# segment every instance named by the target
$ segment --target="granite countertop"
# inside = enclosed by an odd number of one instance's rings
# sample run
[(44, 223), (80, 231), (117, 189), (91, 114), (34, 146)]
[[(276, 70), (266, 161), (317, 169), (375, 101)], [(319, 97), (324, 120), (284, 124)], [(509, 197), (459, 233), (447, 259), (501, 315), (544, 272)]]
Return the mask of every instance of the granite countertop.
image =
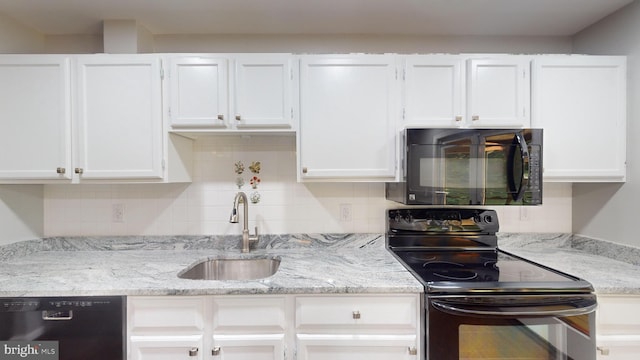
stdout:
[[(263, 235), (259, 243), (249, 254), (241, 254), (239, 236), (84, 237), (58, 237), (19, 242), (0, 247), (0, 296), (70, 296), (93, 295), (210, 295), (233, 294), (309, 294), (332, 293), (422, 293), (424, 288), (385, 248), (384, 234), (297, 234), (293, 235)], [(569, 234), (498, 234), (498, 248), (538, 263), (584, 279), (592, 283), (597, 294), (629, 294), (640, 295), (640, 249), (581, 237)], [(225, 257), (230, 258), (259, 257), (272, 256), (282, 259), (279, 270), (272, 277), (251, 281), (210, 281), (181, 279), (176, 276), (181, 270), (203, 259)]]
[(607, 294), (640, 295), (640, 249), (615, 243), (568, 234), (499, 234), (498, 241), (499, 248), (543, 265), (589, 281), (593, 286), (597, 294)]
[[(49, 238), (22, 242), (0, 247), (0, 296), (69, 296), (92, 295), (176, 295), (346, 293), (422, 293), (424, 287), (386, 250), (384, 234), (302, 235), (264, 235), (251, 254), (240, 254), (240, 236), (164, 237), (147, 237)], [(272, 277), (253, 281), (224, 281), (180, 279), (176, 276), (182, 269), (202, 259), (224, 257), (237, 258), (274, 255), (282, 260), (279, 269)]]

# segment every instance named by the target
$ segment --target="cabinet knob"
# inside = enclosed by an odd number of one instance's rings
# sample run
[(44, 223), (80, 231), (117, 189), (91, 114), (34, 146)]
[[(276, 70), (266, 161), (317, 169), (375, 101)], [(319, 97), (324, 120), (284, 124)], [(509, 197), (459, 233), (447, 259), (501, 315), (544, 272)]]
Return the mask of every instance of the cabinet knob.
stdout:
[(221, 348), (218, 346), (217, 346), (212, 349), (212, 356), (216, 356), (220, 355)]
[(224, 120), (224, 115), (218, 115), (217, 118), (219, 120)]
[(409, 356), (410, 355), (417, 355), (417, 351), (416, 347), (408, 347)]
[(303, 167), (302, 169), (302, 173), (305, 174), (307, 174), (308, 170), (308, 169), (307, 167)]
[(83, 173), (83, 169), (81, 168), (75, 168), (74, 171), (76, 174), (81, 174)]
[(606, 356), (610, 355), (610, 350), (608, 348), (598, 347), (600, 346), (596, 347), (597, 351), (601, 353), (599, 354)]
[(236, 115), (235, 118), (237, 121), (241, 121), (242, 120), (241, 115)]
[(462, 119), (462, 116), (455, 116), (455, 121), (458, 122), (462, 121), (463, 117)]
[(356, 320), (361, 318), (361, 315), (359, 311), (353, 311), (352, 315), (353, 319), (357, 319)]
[(477, 115), (473, 115), (472, 117), (472, 121), (477, 121), (479, 120), (479, 116)]
[(190, 357), (194, 357), (198, 355), (199, 349), (195, 347), (189, 350), (189, 355)]
[(56, 170), (57, 173), (60, 174), (65, 174), (66, 170), (66, 168), (60, 167), (59, 166)]

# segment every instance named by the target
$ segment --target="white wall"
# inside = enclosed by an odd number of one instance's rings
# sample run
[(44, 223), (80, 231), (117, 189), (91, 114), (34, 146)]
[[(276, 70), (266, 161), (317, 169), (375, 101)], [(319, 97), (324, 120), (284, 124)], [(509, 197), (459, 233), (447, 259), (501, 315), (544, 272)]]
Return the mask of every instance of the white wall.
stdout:
[[(238, 189), (235, 183), (234, 163), (241, 160), (247, 168), (252, 161), (261, 161), (261, 183), (256, 190), (249, 188), (248, 179), (251, 174), (247, 169), (242, 175), (247, 183), (242, 189), (249, 195), (255, 191), (260, 192), (261, 198), (259, 204), (249, 204), (250, 229), (257, 224), (261, 233), (344, 232), (384, 232), (385, 209), (401, 206), (384, 198), (384, 184), (344, 183), (339, 184), (317, 183), (296, 183), (295, 141), (293, 136), (262, 136), (250, 137), (226, 136), (203, 138), (196, 142), (195, 178), (192, 184), (122, 185), (45, 185), (45, 232), (46, 236), (63, 235), (121, 235), (240, 234), (240, 225), (228, 223), (234, 196)], [(570, 232), (571, 214), (571, 186), (567, 184), (545, 184), (544, 206), (523, 208), (517, 207), (497, 207), (502, 232)], [(112, 222), (112, 206), (124, 204), (124, 222)], [(340, 204), (351, 204), (351, 221), (340, 221)]]
[(154, 37), (154, 52), (164, 53), (183, 52), (273, 52), (312, 53), (505, 53), (526, 54), (549, 53), (571, 53), (571, 39), (567, 37), (522, 37), (450, 36), (405, 36), (383, 35), (221, 35), (158, 35)]
[(36, 53), (44, 51), (44, 36), (36, 31), (21, 24), (0, 12), (0, 53)]
[[(520, 54), (557, 53), (571, 53), (571, 37), (529, 37), (523, 36), (515, 37), (459, 36), (404, 36), (382, 35), (242, 35), (217, 35), (195, 34), (193, 35), (155, 35), (144, 41), (152, 43), (146, 45), (145, 49), (152, 48), (156, 53), (199, 52), (250, 52), (335, 53), (350, 53), (354, 52), (373, 53), (511, 53)], [(56, 35), (46, 35), (44, 39), (44, 53), (99, 53), (104, 51), (102, 36)]]
[(640, 246), (640, 238), (638, 234), (638, 202), (640, 198), (640, 168), (638, 164), (640, 157), (640, 145), (637, 140), (640, 139), (640, 104), (638, 100), (640, 93), (640, 3), (636, 1), (600, 22), (576, 35), (574, 39), (574, 52), (598, 55), (628, 55), (628, 64), (627, 165), (627, 182), (623, 184), (574, 184), (573, 219), (573, 229), (575, 233), (635, 246)]
[(17, 241), (34, 239), (42, 237), (44, 233), (43, 228), (44, 219), (43, 206), (43, 187), (39, 185), (2, 185), (0, 188), (0, 245), (11, 243)]

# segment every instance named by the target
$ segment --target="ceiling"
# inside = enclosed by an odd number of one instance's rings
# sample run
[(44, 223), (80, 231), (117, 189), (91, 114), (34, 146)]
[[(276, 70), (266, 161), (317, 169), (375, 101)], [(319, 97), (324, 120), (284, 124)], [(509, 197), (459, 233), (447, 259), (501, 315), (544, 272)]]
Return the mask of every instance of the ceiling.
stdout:
[(102, 20), (136, 20), (154, 34), (386, 34), (407, 35), (570, 36), (626, 5), (634, 0), (0, 0), (0, 12), (44, 34), (50, 35), (83, 34), (102, 34)]

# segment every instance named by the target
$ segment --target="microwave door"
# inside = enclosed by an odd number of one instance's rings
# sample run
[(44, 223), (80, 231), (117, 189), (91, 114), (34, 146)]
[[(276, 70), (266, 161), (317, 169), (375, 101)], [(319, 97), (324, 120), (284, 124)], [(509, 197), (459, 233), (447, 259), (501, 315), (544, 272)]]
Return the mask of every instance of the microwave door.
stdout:
[(484, 163), (480, 181), (483, 192), (483, 204), (490, 205), (507, 205), (521, 202), (527, 186), (528, 176), (528, 150), (526, 142), (521, 132), (510, 131), (497, 133), (483, 137), (482, 146)]
[(439, 204), (450, 205), (469, 205), (480, 204), (480, 199), (477, 192), (481, 190), (478, 183), (478, 176), (479, 168), (477, 159), (478, 157), (478, 151), (477, 144), (474, 138), (470, 137), (466, 137), (439, 144), (440, 154), (439, 159), (441, 159), (438, 170), (439, 175), (438, 180), (438, 189), (436, 195), (439, 196)]

